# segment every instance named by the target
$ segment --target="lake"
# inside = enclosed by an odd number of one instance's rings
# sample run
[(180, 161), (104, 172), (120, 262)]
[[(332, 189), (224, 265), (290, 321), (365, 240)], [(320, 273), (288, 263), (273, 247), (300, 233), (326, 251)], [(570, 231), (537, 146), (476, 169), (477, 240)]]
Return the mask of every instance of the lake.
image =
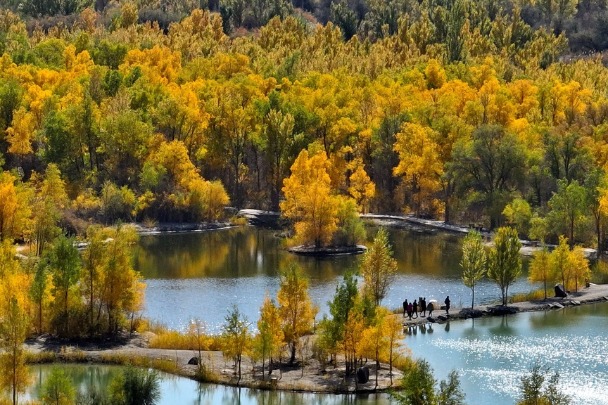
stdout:
[[(248, 226), (207, 232), (175, 233), (142, 236), (135, 254), (135, 266), (143, 275), (147, 284), (144, 315), (171, 328), (184, 330), (191, 319), (198, 318), (204, 321), (211, 332), (218, 332), (228, 310), (234, 304), (255, 324), (259, 315), (259, 310), (266, 293), (275, 298), (279, 285), (279, 273), (293, 263), (298, 264), (310, 279), (310, 293), (313, 300), (320, 308), (320, 314), (327, 313), (327, 301), (332, 298), (337, 284), (346, 270), (358, 268), (360, 256), (341, 256), (323, 259), (293, 255), (285, 250), (284, 240), (276, 236), (276, 231)], [(470, 305), (471, 290), (462, 284), (460, 266), (462, 234), (436, 233), (399, 229), (389, 229), (389, 235), (398, 265), (398, 274), (382, 304), (391, 308), (400, 308), (404, 299), (412, 300), (420, 296), (442, 302), (450, 294), (453, 308)], [(476, 303), (491, 303), (500, 299), (500, 290), (493, 282), (483, 281), (475, 288)], [(527, 292), (533, 288), (524, 275), (509, 289), (510, 293)], [(368, 227), (368, 237), (372, 240), (377, 228)]]

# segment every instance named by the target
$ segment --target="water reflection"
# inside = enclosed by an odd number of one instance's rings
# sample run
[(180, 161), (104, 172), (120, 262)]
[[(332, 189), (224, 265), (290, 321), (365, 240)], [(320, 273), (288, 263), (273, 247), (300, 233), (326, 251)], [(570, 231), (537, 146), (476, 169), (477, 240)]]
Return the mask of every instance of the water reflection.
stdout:
[[(276, 231), (252, 227), (241, 227), (207, 232), (142, 236), (135, 255), (135, 265), (142, 273), (147, 283), (145, 316), (177, 329), (184, 329), (191, 319), (197, 317), (208, 323), (211, 330), (217, 331), (229, 307), (234, 303), (253, 322), (257, 321), (259, 308), (266, 293), (274, 295), (279, 287), (279, 271), (295, 261), (310, 278), (311, 296), (322, 314), (327, 312), (327, 302), (333, 295), (336, 284), (347, 269), (357, 269), (361, 256), (344, 256), (321, 259), (291, 255), (283, 247), (284, 240), (276, 236)], [(443, 300), (449, 294), (455, 308), (470, 302), (470, 290), (462, 284), (459, 268), (461, 236), (453, 234), (420, 232), (406, 229), (389, 229), (389, 235), (398, 264), (398, 274), (383, 303), (390, 308), (400, 307), (404, 298), (412, 299), (422, 296)], [(476, 286), (476, 302), (489, 303), (498, 299), (499, 291), (495, 284), (485, 280)], [(524, 275), (509, 289), (514, 293), (528, 291), (531, 287)], [(368, 227), (368, 235), (371, 241), (378, 228)]]
[[(162, 395), (157, 405), (189, 404), (196, 405), (216, 405), (220, 404), (233, 405), (272, 405), (276, 404), (303, 405), (307, 404), (330, 405), (347, 405), (354, 404), (387, 405), (391, 402), (387, 394), (347, 395), (321, 394), (255, 390), (210, 384), (200, 384), (189, 379), (159, 372), (161, 379), (160, 390)], [(93, 391), (105, 393), (110, 381), (124, 368), (117, 366), (87, 365), (61, 364), (62, 368), (78, 388), (78, 392), (84, 395)], [(34, 400), (40, 398), (40, 390), (54, 366), (48, 365), (39, 365), (31, 367), (34, 383), (20, 400)]]

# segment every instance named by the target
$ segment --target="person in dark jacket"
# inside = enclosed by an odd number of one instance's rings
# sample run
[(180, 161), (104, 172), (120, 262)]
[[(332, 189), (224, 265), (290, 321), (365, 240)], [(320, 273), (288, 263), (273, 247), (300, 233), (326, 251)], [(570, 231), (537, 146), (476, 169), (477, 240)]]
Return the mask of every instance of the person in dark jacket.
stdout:
[(444, 301), (446, 310), (446, 315), (449, 315), (449, 311), (451, 302), (449, 296), (449, 294)]
[(403, 317), (407, 316), (406, 315), (406, 314), (408, 303), (407, 299), (405, 299), (403, 303)]
[(426, 315), (426, 298), (424, 297), (420, 299), (419, 303), (420, 309), (422, 313), (421, 316), (425, 317)]
[(418, 316), (418, 304), (417, 300), (414, 300), (413, 305), (413, 313), (415, 316), (416, 319)]

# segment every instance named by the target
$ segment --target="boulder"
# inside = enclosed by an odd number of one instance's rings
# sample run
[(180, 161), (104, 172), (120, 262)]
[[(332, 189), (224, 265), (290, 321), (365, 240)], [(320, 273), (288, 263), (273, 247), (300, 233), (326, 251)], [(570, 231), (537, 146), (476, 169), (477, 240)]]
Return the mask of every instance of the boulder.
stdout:
[(550, 303), (550, 308), (555, 309), (562, 309), (565, 307), (562, 304), (558, 303), (552, 303), (551, 305)]
[(509, 315), (514, 314), (518, 312), (518, 309), (514, 307), (504, 306), (500, 306), (488, 307), (488, 313), (495, 316), (504, 315)]
[(361, 367), (357, 370), (357, 379), (358, 383), (363, 384), (367, 383), (369, 381), (369, 377), (370, 371), (369, 373), (369, 368), (365, 366)]
[(434, 318), (430, 316), (429, 316), (426, 318), (428, 322), (433, 323), (437, 322), (436, 321), (435, 318)]
[(440, 321), (443, 322), (447, 321), (448, 318), (446, 316), (440, 315), (436, 318)]
[(188, 361), (188, 365), (199, 365), (199, 358), (197, 357), (193, 357)]
[(483, 313), (481, 310), (475, 309), (465, 308), (460, 311), (460, 315), (465, 318), (477, 318), (482, 317)]
[(563, 298), (567, 297), (567, 294), (563, 286), (559, 284), (556, 284), (554, 288), (555, 293), (555, 297), (559, 298)]

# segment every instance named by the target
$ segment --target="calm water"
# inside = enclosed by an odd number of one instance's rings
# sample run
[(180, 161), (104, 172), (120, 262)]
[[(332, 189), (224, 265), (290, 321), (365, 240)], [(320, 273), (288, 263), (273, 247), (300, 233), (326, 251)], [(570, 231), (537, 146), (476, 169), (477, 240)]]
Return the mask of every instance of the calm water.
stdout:
[[(283, 240), (275, 236), (275, 231), (251, 227), (243, 227), (223, 230), (197, 233), (183, 233), (142, 236), (136, 254), (136, 266), (142, 273), (147, 283), (145, 316), (176, 329), (184, 329), (191, 319), (198, 318), (206, 322), (210, 331), (218, 331), (228, 309), (235, 303), (251, 322), (256, 322), (266, 292), (275, 298), (279, 285), (279, 272), (293, 262), (297, 263), (310, 278), (311, 296), (320, 309), (321, 314), (327, 311), (327, 301), (332, 298), (337, 283), (347, 269), (357, 268), (361, 256), (344, 256), (327, 259), (294, 256), (286, 251), (282, 244)], [(461, 283), (459, 263), (462, 236), (440, 233), (425, 233), (400, 229), (390, 229), (389, 234), (400, 271), (383, 304), (392, 308), (399, 308), (404, 298), (412, 299), (422, 296), (442, 302), (446, 295), (450, 295), (453, 306), (459, 307), (470, 304), (470, 290)], [(500, 292), (494, 283), (484, 281), (476, 287), (476, 303), (488, 303), (500, 299)], [(523, 276), (509, 291), (513, 293), (530, 291), (532, 287)], [(368, 228), (368, 233), (372, 239), (377, 228)]]
[[(189, 379), (165, 373), (159, 373), (161, 377), (161, 400), (155, 405), (236, 405), (277, 405), (281, 404), (296, 405), (314, 404), (321, 405), (347, 405), (351, 404), (374, 405), (386, 405), (390, 403), (388, 395), (377, 394), (363, 395), (329, 395), (272, 391), (266, 391), (209, 384), (201, 384)], [(69, 365), (62, 364), (61, 368), (67, 373), (80, 393), (84, 394), (93, 391), (104, 392), (113, 378), (121, 372), (122, 368), (117, 366), (85, 365)], [(53, 366), (47, 365), (38, 365), (31, 368), (34, 381), (28, 392), (22, 399), (39, 399), (42, 385), (48, 376)]]
[(463, 387), (467, 395), (466, 402), (471, 405), (491, 404), (496, 405), (514, 404), (517, 398), (520, 379), (535, 361), (560, 373), (560, 388), (573, 398), (573, 404), (589, 405), (608, 404), (606, 392), (608, 379), (608, 303), (603, 303), (547, 312), (523, 313), (502, 318), (487, 318), (455, 322), (424, 329), (412, 329), (406, 337), (405, 342), (415, 357), (426, 359), (431, 365), (438, 379), (445, 379), (451, 370), (455, 369), (459, 372)]

